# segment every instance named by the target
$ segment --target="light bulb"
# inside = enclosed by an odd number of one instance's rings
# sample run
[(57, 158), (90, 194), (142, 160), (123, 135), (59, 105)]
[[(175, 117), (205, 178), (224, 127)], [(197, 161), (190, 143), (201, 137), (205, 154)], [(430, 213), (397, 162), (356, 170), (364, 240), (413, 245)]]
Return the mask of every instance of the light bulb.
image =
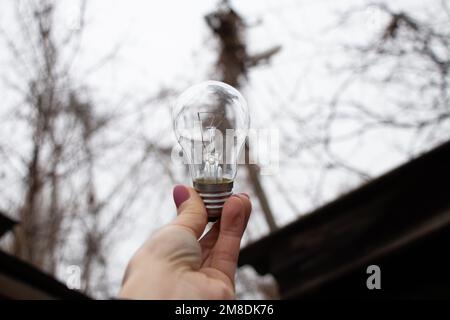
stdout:
[(233, 87), (224, 83), (216, 81), (206, 81), (189, 88), (180, 95), (176, 101), (173, 110), (173, 124), (176, 137), (183, 150), (183, 157), (188, 164), (194, 187), (201, 197), (207, 211), (209, 221), (215, 221), (220, 217), (224, 203), (232, 194), (233, 183), (236, 176), (240, 153), (243, 148), (249, 129), (250, 121), (247, 103), (240, 93)]

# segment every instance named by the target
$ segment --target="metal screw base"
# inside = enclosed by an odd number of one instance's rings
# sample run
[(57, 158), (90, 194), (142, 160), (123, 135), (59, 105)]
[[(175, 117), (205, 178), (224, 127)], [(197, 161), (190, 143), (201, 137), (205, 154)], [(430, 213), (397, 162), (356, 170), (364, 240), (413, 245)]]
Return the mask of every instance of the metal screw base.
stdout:
[(199, 194), (203, 201), (208, 214), (208, 221), (212, 222), (217, 221), (221, 214), (224, 203), (232, 194), (233, 181), (229, 180), (219, 183), (199, 181), (195, 180), (193, 184), (195, 189)]

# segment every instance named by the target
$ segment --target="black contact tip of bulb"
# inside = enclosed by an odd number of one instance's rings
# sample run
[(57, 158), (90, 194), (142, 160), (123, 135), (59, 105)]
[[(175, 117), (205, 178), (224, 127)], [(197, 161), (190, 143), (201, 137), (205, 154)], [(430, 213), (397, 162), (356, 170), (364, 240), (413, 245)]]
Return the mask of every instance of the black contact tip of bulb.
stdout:
[(218, 181), (210, 181), (202, 179), (198, 179), (193, 182), (194, 187), (199, 194), (203, 201), (208, 215), (208, 222), (215, 222), (220, 218), (223, 206), (226, 200), (232, 195), (233, 181), (228, 179), (222, 179)]

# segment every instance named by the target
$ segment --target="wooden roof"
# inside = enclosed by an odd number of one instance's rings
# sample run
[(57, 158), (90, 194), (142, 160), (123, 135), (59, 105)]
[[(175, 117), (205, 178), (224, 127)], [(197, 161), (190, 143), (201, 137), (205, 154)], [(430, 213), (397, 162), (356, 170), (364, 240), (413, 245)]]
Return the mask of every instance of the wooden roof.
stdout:
[[(294, 298), (308, 296), (317, 296), (318, 292), (326, 297), (329, 288), (345, 278), (348, 282), (342, 282), (342, 288), (336, 291), (348, 290), (349, 295), (357, 292), (347, 286), (352, 276), (359, 277), (361, 281), (356, 280), (355, 285), (365, 289), (365, 268), (369, 264), (399, 257), (410, 249), (413, 250), (433, 237), (442, 234), (450, 234), (450, 217), (450, 141), (326, 205), (248, 246), (241, 251), (239, 265), (251, 265), (261, 274), (271, 273), (277, 278), (283, 298)], [(417, 259), (427, 251), (436, 250), (448, 251), (450, 237), (444, 238), (439, 242), (430, 242), (430, 248), (416, 253)], [(405, 269), (412, 268), (399, 260), (391, 265)], [(442, 255), (436, 262), (445, 265), (448, 254)], [(415, 277), (422, 276), (425, 283), (429, 274), (423, 272)], [(416, 260), (416, 266), (424, 266), (422, 262)], [(450, 280), (446, 291), (450, 293)]]

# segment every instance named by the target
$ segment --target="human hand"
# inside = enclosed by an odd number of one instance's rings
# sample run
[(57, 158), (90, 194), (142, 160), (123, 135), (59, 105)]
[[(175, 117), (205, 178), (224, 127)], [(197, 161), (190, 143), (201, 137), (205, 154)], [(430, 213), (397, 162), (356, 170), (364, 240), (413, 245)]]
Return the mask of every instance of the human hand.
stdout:
[(121, 298), (140, 299), (235, 299), (234, 279), (240, 247), (240, 242), (251, 212), (251, 203), (247, 195), (239, 194), (231, 196), (224, 204), (221, 218), (204, 237), (198, 240), (203, 233), (207, 223), (207, 213), (200, 197), (194, 189), (180, 185), (175, 187), (173, 193), (178, 215), (171, 223), (163, 227), (158, 231), (135, 253), (126, 270), (122, 287), (119, 294)]

